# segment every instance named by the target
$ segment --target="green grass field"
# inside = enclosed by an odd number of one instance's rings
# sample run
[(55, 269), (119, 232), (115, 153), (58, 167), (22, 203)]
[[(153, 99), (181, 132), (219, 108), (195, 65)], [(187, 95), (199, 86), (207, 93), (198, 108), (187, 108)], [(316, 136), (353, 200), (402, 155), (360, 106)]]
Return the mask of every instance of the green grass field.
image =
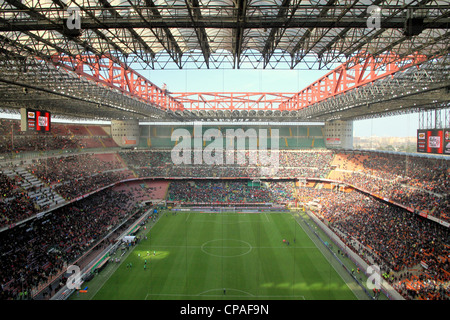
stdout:
[[(347, 300), (356, 299), (355, 294), (347, 283), (328, 260), (326, 252), (319, 249), (302, 226), (291, 213), (233, 213), (165, 212), (151, 229), (147, 229), (148, 239), (140, 242), (125, 255), (120, 264), (111, 262), (88, 284), (89, 288), (88, 293), (75, 293), (72, 299), (115, 300), (167, 300), (176, 299), (191, 300), (214, 299), (255, 300), (259, 299), (270, 300)], [(289, 244), (283, 242), (284, 238)]]

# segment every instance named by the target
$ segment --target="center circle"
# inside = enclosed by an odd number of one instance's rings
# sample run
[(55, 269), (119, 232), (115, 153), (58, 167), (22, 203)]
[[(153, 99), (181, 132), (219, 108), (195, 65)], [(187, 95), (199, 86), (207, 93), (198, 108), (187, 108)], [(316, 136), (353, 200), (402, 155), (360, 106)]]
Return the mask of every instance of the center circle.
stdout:
[(242, 256), (249, 253), (252, 249), (251, 244), (247, 242), (242, 240), (228, 239), (216, 239), (205, 242), (201, 247), (201, 250), (205, 253), (212, 256), (225, 258)]

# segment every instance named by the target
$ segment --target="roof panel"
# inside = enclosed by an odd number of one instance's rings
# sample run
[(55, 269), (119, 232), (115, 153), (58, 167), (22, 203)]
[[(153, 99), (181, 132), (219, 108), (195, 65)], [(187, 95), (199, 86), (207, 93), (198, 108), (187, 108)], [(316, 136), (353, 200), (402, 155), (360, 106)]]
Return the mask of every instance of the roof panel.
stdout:
[[(182, 53), (201, 51), (205, 62), (213, 52), (216, 59), (219, 53), (228, 53), (220, 67), (236, 68), (245, 51), (259, 52), (261, 61), (269, 59), (274, 52), (285, 52), (284, 60), (288, 63), (276, 67), (291, 68), (302, 67), (309, 55), (328, 58), (318, 65), (325, 67), (338, 59), (338, 55), (352, 56), (365, 49), (378, 55), (384, 52), (411, 53), (417, 51), (429, 54), (440, 50), (449, 51), (444, 45), (449, 42), (450, 6), (447, 0), (431, 0), (424, 3), (418, 11), (415, 7), (417, 0), (388, 0), (381, 2), (383, 22), (379, 30), (369, 28), (367, 24), (369, 16), (367, 10), (376, 0), (337, 0), (329, 7), (329, 0), (307, 0), (286, 2), (282, 0), (201, 0), (187, 2), (183, 0), (77, 0), (69, 1), (35, 0), (13, 1), (0, 1), (0, 45), (6, 47), (17, 40), (21, 46), (28, 46), (31, 55), (39, 55), (39, 50), (46, 48), (47, 52), (78, 54), (82, 52), (97, 54), (114, 53), (116, 58), (126, 64), (137, 59), (152, 68), (161, 67), (189, 68), (189, 63), (179, 64)], [(413, 10), (414, 16), (424, 16), (425, 30), (411, 37), (405, 36), (404, 31), (407, 9)], [(69, 29), (64, 20), (68, 18), (67, 5), (76, 5), (81, 15), (81, 33)], [(147, 58), (154, 53), (158, 53), (158, 58), (166, 62), (159, 64)]]

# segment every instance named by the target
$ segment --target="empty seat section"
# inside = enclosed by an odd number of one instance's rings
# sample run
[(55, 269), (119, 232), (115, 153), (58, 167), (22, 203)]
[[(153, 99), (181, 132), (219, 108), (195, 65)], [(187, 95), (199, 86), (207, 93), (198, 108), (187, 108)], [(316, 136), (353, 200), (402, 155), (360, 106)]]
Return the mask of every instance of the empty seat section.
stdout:
[(68, 127), (70, 131), (73, 135), (84, 136), (88, 136), (90, 135), (88, 131), (85, 126), (79, 125), (70, 125)]
[(114, 140), (110, 137), (104, 137), (100, 138), (100, 139), (105, 147), (109, 148), (114, 147), (118, 147), (118, 146)]
[(87, 128), (90, 133), (94, 136), (108, 136), (108, 135), (105, 131), (101, 126), (88, 126)]
[(169, 137), (152, 137), (151, 140), (151, 147), (156, 148), (172, 148), (174, 147), (176, 142), (175, 141), (171, 141), (171, 138)]
[(321, 127), (316, 126), (313, 126), (309, 127), (309, 136), (316, 137), (324, 136), (323, 135), (321, 128)]

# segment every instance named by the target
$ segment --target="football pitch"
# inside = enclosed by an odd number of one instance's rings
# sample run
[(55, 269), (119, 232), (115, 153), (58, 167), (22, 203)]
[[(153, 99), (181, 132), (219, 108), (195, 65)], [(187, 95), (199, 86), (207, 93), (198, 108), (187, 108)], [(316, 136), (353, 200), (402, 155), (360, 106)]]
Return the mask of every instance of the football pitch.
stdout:
[(228, 299), (239, 300), (350, 300), (357, 299), (355, 284), (348, 279), (344, 280), (346, 274), (332, 263), (331, 253), (319, 248), (311, 235), (292, 213), (238, 213), (176, 212), (166, 211), (161, 214), (157, 222), (146, 231), (147, 239), (143, 239), (124, 254), (120, 263), (111, 262), (92, 280), (88, 284), (88, 293), (75, 293), (71, 299), (92, 300), (204, 300)]

